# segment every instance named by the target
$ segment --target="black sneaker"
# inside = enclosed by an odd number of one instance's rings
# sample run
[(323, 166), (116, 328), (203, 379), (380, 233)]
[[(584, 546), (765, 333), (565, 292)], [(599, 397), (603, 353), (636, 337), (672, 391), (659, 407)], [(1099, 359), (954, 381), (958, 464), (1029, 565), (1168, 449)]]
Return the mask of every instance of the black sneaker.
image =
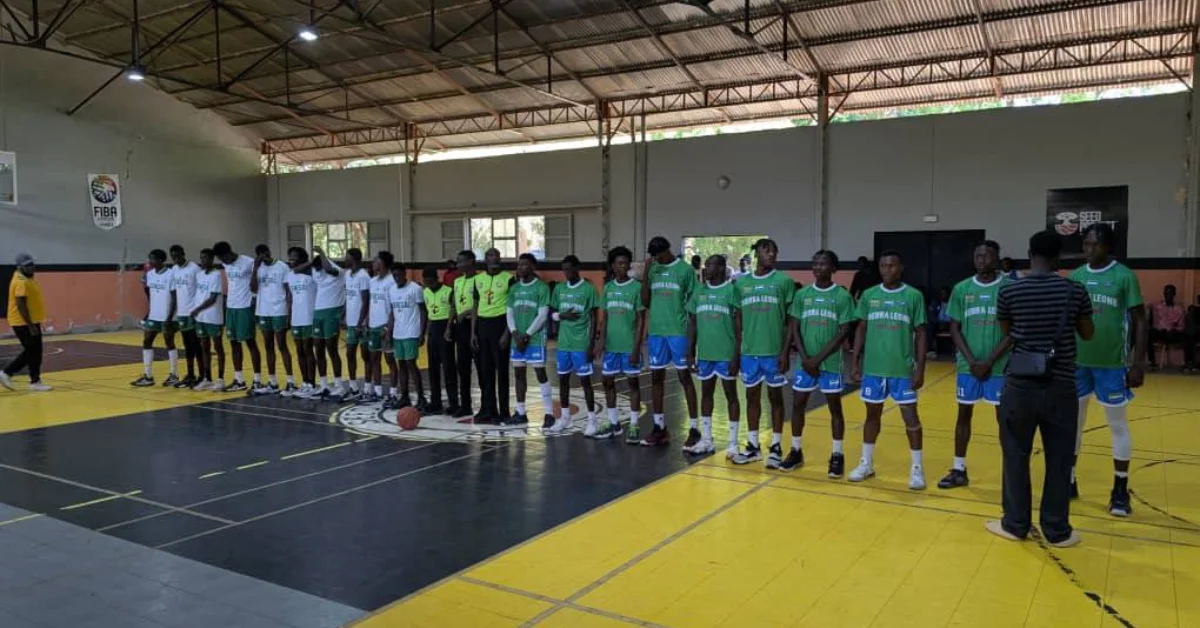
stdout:
[(780, 444), (773, 444), (769, 447), (766, 465), (765, 465), (767, 469), (780, 469), (783, 462), (783, 456), (781, 446)]
[(939, 481), (937, 485), (939, 489), (947, 489), (959, 487), (964, 487), (969, 485), (969, 478), (966, 470), (952, 469)]
[(431, 405), (425, 398), (419, 396), (417, 402), (414, 407), (423, 415), (433, 414), (430, 411)]
[(789, 452), (779, 467), (780, 471), (789, 472), (801, 467), (804, 465), (804, 458), (802, 450), (792, 448)]
[(544, 416), (542, 428), (545, 430), (551, 428), (555, 424), (556, 420), (554, 416), (550, 414), (545, 414)]
[(844, 469), (845, 463), (844, 454), (840, 453), (833, 453), (830, 457), (827, 474), (829, 478), (840, 479), (844, 476)]
[(453, 418), (460, 419), (470, 417), (474, 414), (469, 406), (460, 406), (452, 415)]
[(132, 382), (131, 381), (131, 386), (136, 387), (149, 387), (153, 386), (155, 382), (153, 378), (145, 375), (143, 375)]
[(1077, 481), (1073, 478), (1071, 482), (1070, 491), (1070, 499), (1078, 499), (1080, 495), (1079, 492)]
[(395, 409), (401, 409), (414, 406), (413, 405), (411, 398), (408, 394), (402, 394), (395, 398)]
[(171, 374), (164, 380), (162, 386), (166, 388), (172, 388), (176, 387), (181, 381), (176, 374)]
[(459, 416), (461, 411), (458, 405), (454, 404), (447, 405), (442, 412), (445, 415), (453, 418)]
[(431, 403), (427, 402), (425, 404), (425, 409), (423, 412), (424, 414), (437, 415), (442, 415), (445, 411), (440, 401)]
[(526, 414), (517, 413), (512, 415), (501, 422), (502, 425), (507, 426), (524, 426), (528, 424), (528, 418)]
[(682, 448), (685, 452), (689, 452), (702, 438), (702, 433), (696, 428), (694, 427), (689, 429), (688, 435)]
[(189, 375), (178, 381), (173, 386), (177, 389), (187, 389), (194, 388), (199, 383), (194, 375)]
[(475, 414), (473, 418), (474, 423), (477, 424), (489, 425), (498, 423), (498, 417), (494, 414), (482, 410)]
[(1128, 487), (1128, 478), (1121, 478), (1119, 477), (1114, 479), (1114, 486), (1110, 495), (1109, 510), (1110, 514), (1117, 517), (1129, 517), (1133, 511), (1131, 504), (1131, 499)]
[(248, 385), (243, 381), (235, 381), (223, 390), (226, 392), (245, 392), (249, 390)]
[(751, 443), (747, 442), (745, 450), (729, 457), (730, 461), (736, 465), (745, 465), (762, 459), (762, 454), (761, 447), (756, 443)]

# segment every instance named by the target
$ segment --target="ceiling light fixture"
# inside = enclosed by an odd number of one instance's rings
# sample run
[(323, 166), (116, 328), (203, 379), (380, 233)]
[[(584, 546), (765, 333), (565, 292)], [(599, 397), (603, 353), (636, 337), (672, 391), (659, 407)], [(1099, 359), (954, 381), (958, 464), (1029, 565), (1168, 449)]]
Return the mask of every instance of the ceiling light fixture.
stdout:
[(304, 41), (309, 42), (315, 41), (319, 39), (319, 33), (314, 26), (309, 25), (303, 27), (298, 33), (298, 37)]
[(126, 78), (131, 81), (138, 82), (144, 81), (146, 77), (144, 69), (139, 66), (135, 65), (129, 68), (126, 72)]

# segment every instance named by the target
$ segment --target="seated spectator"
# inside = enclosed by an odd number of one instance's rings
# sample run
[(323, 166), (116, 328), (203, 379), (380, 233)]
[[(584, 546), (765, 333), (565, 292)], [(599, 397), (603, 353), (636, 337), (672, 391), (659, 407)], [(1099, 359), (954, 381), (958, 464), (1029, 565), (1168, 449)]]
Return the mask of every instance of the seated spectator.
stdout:
[(1157, 368), (1158, 364), (1155, 344), (1163, 344), (1164, 357), (1171, 345), (1182, 345), (1184, 353), (1184, 368), (1191, 371), (1194, 367), (1194, 344), (1188, 341), (1184, 308), (1176, 302), (1177, 291), (1175, 285), (1166, 285), (1163, 291), (1163, 299), (1151, 306), (1150, 349), (1148, 358), (1152, 368)]
[(950, 320), (949, 311), (950, 289), (943, 287), (939, 292), (938, 299), (932, 299), (927, 316), (928, 324), (928, 357), (933, 358), (937, 357), (937, 341), (938, 333), (949, 331)]

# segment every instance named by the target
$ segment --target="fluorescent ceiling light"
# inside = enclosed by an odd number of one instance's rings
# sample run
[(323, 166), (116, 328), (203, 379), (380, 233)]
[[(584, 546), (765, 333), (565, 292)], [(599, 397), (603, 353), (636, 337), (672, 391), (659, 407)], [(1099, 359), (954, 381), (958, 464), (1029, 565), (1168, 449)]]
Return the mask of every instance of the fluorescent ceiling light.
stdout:
[(305, 26), (298, 33), (299, 38), (307, 42), (315, 41), (319, 38), (319, 34), (315, 27), (311, 26)]
[(131, 66), (126, 72), (126, 76), (129, 81), (140, 82), (146, 79), (144, 70), (138, 66)]

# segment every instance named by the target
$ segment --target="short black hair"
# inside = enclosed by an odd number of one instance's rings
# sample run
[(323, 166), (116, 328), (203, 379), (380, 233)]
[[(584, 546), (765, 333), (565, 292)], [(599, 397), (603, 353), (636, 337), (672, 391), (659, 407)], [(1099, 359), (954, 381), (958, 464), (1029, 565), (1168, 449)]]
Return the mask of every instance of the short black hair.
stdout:
[(773, 240), (769, 238), (761, 238), (754, 243), (753, 250), (756, 251), (760, 249), (760, 248), (769, 246), (774, 247), (777, 252), (779, 249), (778, 244)]
[(993, 249), (998, 254), (1000, 250), (1000, 245), (996, 242), (992, 240), (983, 240), (977, 244), (976, 248), (982, 246)]
[(527, 252), (522, 254), (518, 257), (518, 261), (523, 260), (528, 260), (536, 266), (537, 260), (536, 256)]
[(393, 255), (388, 251), (384, 250), (377, 253), (377, 257), (384, 263), (384, 265), (390, 268), (395, 261), (394, 255)]
[(1013, 258), (1006, 256), (1000, 259), (1001, 262), (1005, 262), (1014, 263), (1014, 262)]
[(301, 263), (308, 261), (308, 254), (306, 250), (301, 247), (292, 247), (288, 249), (288, 256), (295, 254), (298, 259)]
[(458, 257), (463, 257), (473, 262), (477, 259), (474, 251), (469, 249), (465, 249), (458, 253)]
[(232, 249), (230, 243), (223, 241), (221, 241), (214, 244), (212, 248), (213, 253), (215, 256), (222, 257), (232, 254)]
[(878, 254), (877, 260), (881, 260), (886, 257), (896, 257), (899, 261), (903, 262), (903, 258), (900, 252), (894, 249), (887, 249)]
[(438, 278), (438, 271), (435, 265), (426, 265), (422, 271), (422, 276), (425, 278)]
[(1038, 257), (1049, 260), (1057, 259), (1061, 253), (1062, 245), (1061, 237), (1055, 231), (1047, 229), (1036, 233), (1029, 239), (1029, 253), (1031, 257)]
[(562, 261), (563, 264), (569, 264), (576, 267), (580, 266), (580, 261), (578, 257), (572, 254), (564, 257)]
[(149, 252), (148, 258), (163, 261), (167, 259), (167, 253), (161, 249), (154, 249)]
[(182, 255), (185, 251), (181, 245), (176, 244), (169, 247), (169, 252), (173, 255), (177, 253)]
[(706, 263), (713, 260), (717, 260), (721, 266), (727, 266), (727, 261), (725, 256), (721, 254), (712, 254), (706, 259)]
[(1097, 240), (1106, 246), (1110, 249), (1114, 248), (1116, 244), (1116, 234), (1114, 229), (1109, 223), (1103, 222), (1096, 222), (1089, 225), (1083, 232), (1083, 237), (1086, 238), (1089, 233), (1094, 233)]
[(665, 237), (659, 236), (655, 236), (649, 241), (647, 250), (650, 255), (655, 256), (662, 252), (670, 250), (671, 246), (669, 241)]
[(361, 263), (363, 256), (363, 252), (358, 248), (351, 248), (347, 250), (346, 255), (357, 262)]
[(202, 256), (206, 255), (211, 256), (215, 256), (214, 250), (209, 248), (204, 248), (200, 250), (199, 254)]
[(836, 253), (828, 249), (821, 249), (813, 254), (813, 259), (814, 259), (820, 256), (825, 256), (835, 268), (839, 263), (839, 259)]
[(257, 255), (270, 254), (270, 248), (264, 244), (260, 244), (255, 247), (255, 254)]
[(397, 260), (390, 263), (388, 268), (393, 272), (399, 271), (403, 272), (407, 270), (405, 263)]
[(622, 246), (618, 246), (612, 249), (611, 249), (608, 255), (608, 262), (610, 266), (614, 265), (617, 258), (622, 256), (625, 257), (632, 262), (633, 258), (632, 251), (626, 247)]

